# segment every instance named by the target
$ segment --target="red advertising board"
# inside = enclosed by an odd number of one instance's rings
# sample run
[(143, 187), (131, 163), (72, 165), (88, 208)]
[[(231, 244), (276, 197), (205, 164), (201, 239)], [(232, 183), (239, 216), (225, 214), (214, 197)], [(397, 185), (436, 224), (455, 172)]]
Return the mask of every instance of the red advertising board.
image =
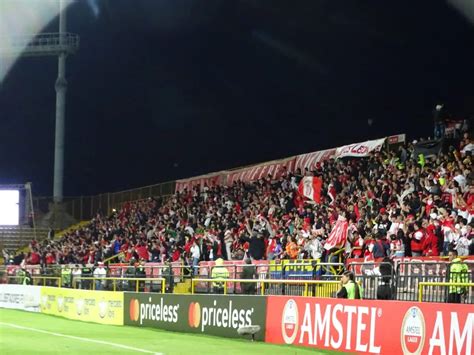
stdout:
[(337, 299), (324, 299), (301, 297), (270, 296), (267, 300), (266, 342), (278, 344), (288, 344), (356, 353), (391, 354), (472, 354), (472, 345), (474, 329), (474, 307), (470, 305), (384, 301), (345, 300)]

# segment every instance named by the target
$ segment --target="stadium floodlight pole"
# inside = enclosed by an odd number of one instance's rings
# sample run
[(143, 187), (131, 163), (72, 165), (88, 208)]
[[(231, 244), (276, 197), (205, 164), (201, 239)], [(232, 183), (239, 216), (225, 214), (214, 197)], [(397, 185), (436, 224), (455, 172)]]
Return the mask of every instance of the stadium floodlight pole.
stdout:
[(24, 57), (41, 56), (58, 56), (58, 76), (55, 84), (56, 94), (56, 108), (55, 117), (56, 121), (55, 130), (54, 182), (53, 183), (53, 196), (54, 202), (58, 204), (62, 202), (63, 198), (64, 151), (66, 94), (67, 89), (66, 72), (66, 60), (67, 56), (76, 52), (79, 47), (79, 35), (66, 32), (66, 10), (71, 0), (58, 0), (59, 4), (59, 33), (44, 33), (28, 35), (9, 36), (0, 39), (0, 56), (20, 56)]
[[(53, 190), (53, 198), (55, 203), (61, 203), (63, 199), (63, 187), (64, 165), (64, 146), (65, 124), (65, 115), (66, 101), (67, 83), (65, 75), (66, 73), (66, 59), (67, 53), (63, 52), (58, 54), (58, 76), (55, 85), (56, 94), (55, 137), (54, 171)], [(60, 0), (59, 3), (60, 7), (59, 12), (59, 34), (60, 42), (64, 41), (64, 36), (66, 33), (66, 11), (67, 7), (64, 0)]]

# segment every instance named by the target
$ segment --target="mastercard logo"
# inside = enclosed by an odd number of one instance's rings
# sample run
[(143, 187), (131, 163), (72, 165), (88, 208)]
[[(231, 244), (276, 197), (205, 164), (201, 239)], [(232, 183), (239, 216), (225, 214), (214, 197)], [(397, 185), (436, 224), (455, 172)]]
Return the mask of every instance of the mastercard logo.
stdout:
[(131, 299), (130, 303), (129, 310), (130, 319), (133, 321), (138, 321), (140, 308), (139, 305), (139, 303), (137, 299)]
[(200, 323), (201, 313), (201, 308), (199, 303), (197, 302), (192, 302), (189, 307), (188, 318), (189, 326), (192, 328), (198, 328)]

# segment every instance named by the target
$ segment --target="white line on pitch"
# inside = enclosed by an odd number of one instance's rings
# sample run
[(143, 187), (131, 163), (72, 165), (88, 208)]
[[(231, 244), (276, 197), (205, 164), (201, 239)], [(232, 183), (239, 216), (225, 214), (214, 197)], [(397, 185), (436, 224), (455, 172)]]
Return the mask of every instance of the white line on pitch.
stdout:
[(162, 353), (156, 352), (148, 350), (142, 349), (120, 344), (99, 340), (80, 337), (64, 334), (53, 332), (43, 330), (34, 328), (20, 326), (15, 324), (0, 322), (0, 325), (8, 326), (14, 328), (42, 333), (55, 336), (61, 337), (68, 338), (81, 341), (101, 344), (129, 350), (138, 352), (154, 354), (155, 355), (165, 355)]

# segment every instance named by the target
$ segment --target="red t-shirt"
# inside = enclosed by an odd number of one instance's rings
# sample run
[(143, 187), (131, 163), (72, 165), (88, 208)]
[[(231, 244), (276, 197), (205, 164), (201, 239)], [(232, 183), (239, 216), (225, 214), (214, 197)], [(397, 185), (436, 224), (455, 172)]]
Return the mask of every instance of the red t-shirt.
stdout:
[(423, 252), (423, 245), (425, 237), (425, 231), (421, 229), (417, 231), (413, 233), (413, 234), (410, 245), (411, 245), (411, 250), (414, 252)]
[(438, 243), (438, 239), (435, 234), (428, 233), (424, 239), (423, 242), (423, 247), (422, 255), (425, 256), (439, 256)]
[(55, 263), (55, 259), (53, 255), (51, 254), (49, 255), (47, 255), (45, 260), (46, 264), (51, 265), (49, 264), (53, 264)]
[(30, 258), (29, 264), (36, 265), (40, 263), (40, 257), (38, 253), (32, 252)]
[(179, 261), (181, 254), (179, 250), (177, 249), (173, 252), (172, 256), (172, 260), (173, 262), (178, 261)]
[(140, 258), (148, 261), (149, 257), (147, 247), (145, 246), (140, 246), (136, 248), (136, 251), (139, 257)]

